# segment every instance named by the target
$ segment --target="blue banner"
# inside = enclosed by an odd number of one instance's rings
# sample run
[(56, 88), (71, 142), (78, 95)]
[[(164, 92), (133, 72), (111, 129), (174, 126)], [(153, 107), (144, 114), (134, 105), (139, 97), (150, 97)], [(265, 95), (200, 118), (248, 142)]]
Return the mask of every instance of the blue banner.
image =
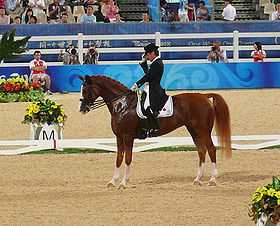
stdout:
[[(280, 67), (280, 63), (273, 62), (271, 63), (235, 63), (221, 64), (217, 63), (201, 64), (166, 64), (162, 81), (162, 86), (169, 90), (180, 90), (227, 89), (240, 89), (263, 88), (280, 88), (280, 82), (279, 75)], [(80, 91), (81, 82), (78, 76), (93, 75), (105, 75), (119, 81), (128, 87), (141, 78), (143, 72), (140, 66), (136, 64), (134, 65), (128, 64), (130, 65), (99, 65), (53, 66), (48, 68), (48, 73), (51, 77), (53, 91), (65, 91), (76, 92)], [(8, 76), (13, 73), (25, 74), (29, 74), (30, 72), (28, 67), (0, 67), (0, 75), (4, 75)]]

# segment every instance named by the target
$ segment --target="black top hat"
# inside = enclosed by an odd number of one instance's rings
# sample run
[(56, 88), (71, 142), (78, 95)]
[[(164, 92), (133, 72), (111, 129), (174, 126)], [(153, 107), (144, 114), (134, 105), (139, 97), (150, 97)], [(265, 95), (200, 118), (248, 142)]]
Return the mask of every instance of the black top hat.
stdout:
[(148, 45), (144, 47), (145, 53), (150, 53), (155, 51), (158, 50), (159, 47), (154, 44), (155, 43), (152, 43), (148, 44)]

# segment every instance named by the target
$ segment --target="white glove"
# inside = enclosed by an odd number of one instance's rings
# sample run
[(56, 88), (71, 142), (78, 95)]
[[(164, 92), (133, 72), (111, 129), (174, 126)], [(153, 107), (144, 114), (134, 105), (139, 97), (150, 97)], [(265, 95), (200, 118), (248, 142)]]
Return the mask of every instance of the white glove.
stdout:
[(134, 92), (138, 90), (138, 87), (136, 83), (134, 83), (132, 87), (130, 89)]
[(142, 58), (141, 63), (146, 62), (147, 62), (147, 56), (144, 54), (146, 53), (142, 54)]

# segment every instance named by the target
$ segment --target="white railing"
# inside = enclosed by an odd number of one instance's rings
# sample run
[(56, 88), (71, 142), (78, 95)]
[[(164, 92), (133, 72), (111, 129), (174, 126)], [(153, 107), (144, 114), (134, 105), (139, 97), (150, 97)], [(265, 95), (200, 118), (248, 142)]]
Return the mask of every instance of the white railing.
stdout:
[[(84, 41), (123, 40), (155, 40), (155, 43), (160, 46), (162, 40), (177, 39), (208, 39), (231, 38), (233, 45), (231, 46), (222, 46), (223, 50), (233, 51), (233, 59), (230, 59), (230, 62), (248, 61), (252, 61), (249, 55), (247, 59), (239, 59), (239, 50), (253, 50), (252, 46), (245, 45), (240, 46), (239, 43), (240, 38), (248, 38), (272, 37), (276, 39), (280, 36), (280, 32), (248, 32), (244, 33), (237, 31), (229, 33), (192, 33), (170, 34), (162, 34), (158, 32), (151, 34), (140, 34), (118, 35), (83, 35), (82, 33), (78, 33), (78, 35), (62, 36), (35, 36), (31, 37), (30, 41), (78, 41), (77, 45), (79, 57), (79, 61), (83, 63), (83, 55), (88, 50), (82, 46), (84, 46)], [(161, 46), (160, 48), (160, 52), (177, 52), (200, 51), (209, 51), (211, 46), (189, 46), (171, 47)], [(136, 47), (106, 48), (98, 48), (99, 53), (127, 53), (131, 52), (138, 53), (143, 52), (143, 47), (141, 46)], [(167, 60), (164, 62), (171, 63), (204, 63), (208, 61), (205, 59), (195, 59), (191, 60), (181, 59), (179, 60)], [(100, 64), (125, 64), (135, 63), (139, 61), (101, 61)], [(59, 54), (62, 49), (40, 49), (43, 54)], [(280, 50), (280, 45), (276, 44), (274, 45), (263, 45), (264, 50)], [(19, 66), (28, 65), (28, 63), (5, 63), (0, 66)], [(266, 61), (280, 61), (280, 58), (267, 58)], [(49, 65), (61, 65), (61, 62), (48, 62)], [(24, 54), (33, 54), (34, 50), (29, 50)], [(22, 38), (21, 36), (16, 38)]]

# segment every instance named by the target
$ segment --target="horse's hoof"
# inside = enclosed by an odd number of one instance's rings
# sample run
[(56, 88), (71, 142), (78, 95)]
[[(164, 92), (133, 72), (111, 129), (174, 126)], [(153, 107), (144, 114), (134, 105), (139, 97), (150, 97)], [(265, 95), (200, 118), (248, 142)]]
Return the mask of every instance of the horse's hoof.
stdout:
[(117, 187), (115, 186), (117, 185), (113, 182), (111, 181), (107, 183), (107, 188)]
[(118, 188), (118, 190), (121, 190), (126, 189), (126, 185), (121, 183)]
[(193, 185), (197, 185), (202, 186), (203, 182), (202, 184), (202, 181), (198, 180), (194, 180), (193, 183)]
[(211, 179), (210, 181), (209, 179), (208, 186), (216, 186), (217, 184), (215, 179)]

